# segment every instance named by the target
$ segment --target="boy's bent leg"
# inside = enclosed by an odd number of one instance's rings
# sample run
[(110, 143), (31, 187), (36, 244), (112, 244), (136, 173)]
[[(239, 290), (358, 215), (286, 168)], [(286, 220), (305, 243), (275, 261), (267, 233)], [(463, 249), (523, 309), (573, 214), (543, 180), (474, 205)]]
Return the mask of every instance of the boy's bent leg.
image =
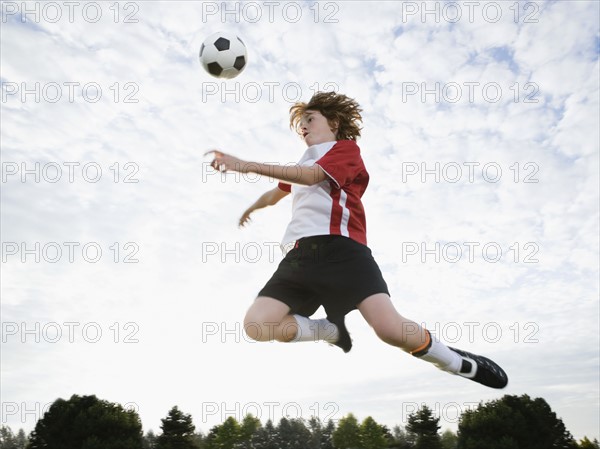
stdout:
[(453, 348), (449, 348), (427, 330), (416, 323), (403, 317), (396, 311), (387, 294), (377, 294), (367, 298), (358, 305), (359, 310), (381, 339), (389, 344), (399, 347), (410, 354), (423, 360), (432, 363), (442, 370), (465, 377), (492, 388), (504, 388), (508, 382), (508, 378), (503, 369), (490, 359)]
[(291, 308), (281, 301), (274, 298), (263, 296), (259, 296), (255, 300), (246, 313), (244, 320), (244, 329), (249, 338), (262, 342), (275, 340), (282, 342), (287, 342), (293, 340), (297, 333), (298, 329), (298, 325), (293, 316), (289, 314)]
[[(244, 328), (247, 335), (254, 340), (263, 342), (267, 341), (294, 342), (322, 340), (340, 347), (347, 353), (351, 347), (351, 342), (348, 335), (348, 340), (340, 337), (348, 334), (338, 330), (340, 325), (326, 319), (318, 319), (314, 320), (298, 314), (291, 315), (289, 306), (283, 302), (274, 298), (259, 295), (247, 312), (244, 321)], [(343, 316), (341, 322), (343, 327)]]
[(380, 339), (389, 344), (398, 347), (406, 352), (410, 352), (415, 351), (427, 345), (429, 341), (429, 336), (426, 330), (411, 320), (405, 318), (398, 313), (393, 305), (389, 296), (384, 293), (378, 293), (367, 298), (360, 303), (357, 307), (367, 322), (374, 330)]

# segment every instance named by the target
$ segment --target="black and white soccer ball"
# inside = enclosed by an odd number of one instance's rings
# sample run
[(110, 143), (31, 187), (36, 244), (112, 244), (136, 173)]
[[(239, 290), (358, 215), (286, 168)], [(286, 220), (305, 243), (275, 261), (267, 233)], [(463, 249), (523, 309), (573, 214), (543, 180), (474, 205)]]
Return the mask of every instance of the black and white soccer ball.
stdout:
[(247, 64), (247, 52), (246, 47), (242, 40), (233, 33), (223, 32), (216, 32), (205, 39), (201, 46), (199, 55), (201, 63), (207, 72), (213, 76), (219, 78), (231, 79), (237, 76), (243, 71)]

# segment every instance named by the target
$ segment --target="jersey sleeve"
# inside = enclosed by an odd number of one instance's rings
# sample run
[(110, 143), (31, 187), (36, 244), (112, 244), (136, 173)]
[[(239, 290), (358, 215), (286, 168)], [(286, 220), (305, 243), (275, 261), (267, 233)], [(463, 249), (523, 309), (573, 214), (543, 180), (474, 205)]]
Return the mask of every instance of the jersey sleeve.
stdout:
[(337, 142), (327, 153), (316, 162), (336, 185), (338, 189), (352, 182), (364, 168), (358, 145), (353, 140), (342, 140)]
[(278, 188), (283, 191), (288, 192), (288, 193), (291, 192), (291, 185), (280, 181), (278, 184)]

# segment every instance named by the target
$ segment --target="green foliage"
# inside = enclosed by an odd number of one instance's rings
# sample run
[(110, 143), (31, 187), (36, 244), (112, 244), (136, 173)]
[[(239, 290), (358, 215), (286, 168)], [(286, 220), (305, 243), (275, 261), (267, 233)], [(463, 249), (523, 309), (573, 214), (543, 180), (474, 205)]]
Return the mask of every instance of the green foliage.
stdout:
[(387, 445), (386, 434), (384, 427), (378, 424), (373, 418), (369, 416), (361, 423), (359, 430), (360, 440), (361, 444), (360, 445), (361, 449), (381, 449)]
[(220, 425), (215, 426), (210, 430), (205, 443), (205, 447), (208, 449), (234, 449), (242, 440), (242, 429), (239, 423), (234, 417), (230, 416)]
[(240, 433), (241, 441), (244, 442), (251, 441), (252, 437), (258, 430), (261, 426), (261, 423), (259, 419), (248, 413), (244, 418), (241, 424), (240, 429)]
[(411, 438), (414, 442), (414, 449), (442, 449), (441, 440), (438, 432), (440, 428), (439, 424), (439, 418), (435, 418), (431, 410), (424, 404), (420, 409), (408, 417), (408, 423), (406, 428)]
[(232, 416), (228, 417), (221, 425), (214, 426), (210, 431), (203, 443), (203, 449), (269, 449), (268, 442), (277, 436), (271, 422), (267, 423), (267, 430), (263, 429), (260, 420), (249, 414), (244, 417), (241, 424)]
[(253, 439), (251, 449), (278, 449), (277, 442), (277, 432), (271, 420), (268, 420), (264, 426), (259, 428), (256, 434)]
[(277, 427), (277, 433), (278, 449), (306, 449), (310, 443), (311, 437), (310, 431), (307, 428), (302, 419), (298, 418), (289, 419), (285, 418), (282, 418)]
[(17, 434), (15, 436), (9, 426), (0, 426), (0, 449), (24, 449), (27, 443), (27, 439), (24, 430), (20, 428)]
[(576, 443), (561, 421), (551, 409), (547, 402), (541, 398), (531, 399), (528, 395), (518, 396), (505, 395), (503, 398), (480, 405), (477, 409), (465, 411), (461, 417), (458, 432), (458, 449), (570, 449), (577, 448)]
[(73, 395), (69, 400), (57, 399), (36, 425), (30, 437), (30, 449), (142, 449), (142, 427), (138, 415), (133, 411), (123, 409), (120, 405), (100, 400), (94, 396), (81, 396)]
[(320, 420), (313, 416), (312, 415), (308, 422), (308, 428), (310, 432), (310, 440), (307, 449), (321, 449), (321, 442), (323, 434), (323, 429)]
[(456, 449), (457, 447), (458, 442), (458, 438), (456, 434), (450, 430), (445, 430), (442, 434), (440, 439), (442, 448), (445, 449)]
[(333, 440), (333, 434), (336, 428), (334, 423), (332, 420), (328, 420), (327, 424), (322, 429), (321, 440), (321, 444), (320, 449), (334, 449)]
[(182, 413), (175, 405), (162, 422), (162, 434), (157, 436), (151, 431), (142, 437), (141, 424), (136, 412), (124, 410), (120, 405), (99, 400), (94, 396), (74, 396), (68, 400), (58, 399), (38, 422), (30, 437), (29, 446), (23, 429), (15, 436), (8, 426), (0, 426), (0, 449), (407, 449), (600, 449), (597, 439), (592, 442), (586, 437), (577, 444), (562, 422), (542, 398), (532, 400), (529, 396), (505, 396), (501, 399), (482, 404), (477, 409), (465, 411), (461, 417), (458, 435), (447, 429), (440, 437), (439, 418), (435, 418), (431, 410), (425, 406), (409, 416), (406, 430), (396, 425), (391, 432), (386, 426), (379, 425), (370, 415), (359, 424), (353, 413), (341, 418), (337, 426), (330, 419), (326, 424), (313, 416), (307, 422), (300, 418), (282, 418), (276, 427), (270, 419), (263, 427), (261, 421), (251, 415), (245, 416), (241, 423), (231, 416), (221, 424), (213, 427), (207, 436), (196, 434), (191, 415)]
[(332, 438), (334, 447), (338, 449), (352, 449), (359, 448), (361, 443), (360, 438), (360, 431), (357, 419), (352, 413), (340, 419), (337, 428), (333, 433)]
[(335, 424), (330, 420), (324, 425), (318, 417), (311, 416), (307, 423), (307, 427), (310, 433), (310, 438), (309, 443), (306, 449), (334, 449), (332, 441), (332, 435), (335, 430)]
[(600, 449), (600, 445), (597, 439), (593, 439), (595, 440), (593, 442), (589, 440), (586, 435), (582, 440), (580, 440), (578, 447), (580, 449)]
[(391, 447), (395, 449), (408, 449), (412, 448), (412, 444), (406, 432), (402, 427), (398, 426), (394, 426), (391, 433), (392, 437), (392, 443)]
[(143, 449), (156, 449), (157, 440), (156, 436), (152, 430), (149, 430), (146, 434), (143, 439)]
[(393, 442), (393, 438), (386, 426), (379, 425), (371, 416), (364, 419), (360, 426), (354, 414), (348, 414), (339, 421), (337, 428), (329, 420), (327, 434), (332, 436), (328, 439), (330, 443), (322, 447), (341, 449), (379, 449), (388, 447)]
[(175, 405), (168, 413), (167, 417), (161, 420), (162, 423), (161, 428), (163, 433), (156, 438), (156, 449), (196, 449), (197, 447), (194, 434), (195, 426), (193, 425), (191, 415), (185, 414)]

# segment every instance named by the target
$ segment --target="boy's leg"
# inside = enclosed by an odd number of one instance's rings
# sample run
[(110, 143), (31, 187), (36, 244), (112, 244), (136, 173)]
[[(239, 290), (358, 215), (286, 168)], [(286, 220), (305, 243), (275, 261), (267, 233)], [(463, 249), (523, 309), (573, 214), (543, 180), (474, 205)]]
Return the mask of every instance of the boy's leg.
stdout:
[(262, 342), (275, 340), (284, 342), (293, 339), (297, 331), (297, 324), (293, 317), (289, 314), (290, 307), (284, 303), (273, 298), (263, 296), (259, 296), (255, 300), (246, 313), (244, 320), (244, 329), (246, 333), (251, 339)]
[(264, 296), (258, 296), (247, 312), (244, 321), (244, 328), (248, 336), (257, 341), (269, 341), (274, 340), (282, 342), (294, 342), (323, 340), (333, 344), (338, 343), (339, 337), (338, 326), (325, 319), (311, 319), (297, 314), (291, 315), (289, 306), (276, 299)]
[(452, 348), (449, 348), (427, 330), (416, 323), (401, 316), (396, 310), (387, 294), (381, 293), (367, 298), (357, 306), (362, 315), (380, 338), (387, 343), (398, 347), (416, 357), (434, 364), (440, 369), (469, 378), (490, 387), (497, 388), (504, 388), (508, 380), (506, 375), (500, 367), (492, 361), (486, 358)]
[(412, 354), (437, 365), (441, 369), (455, 373), (460, 370), (462, 362), (461, 357), (436, 339), (424, 328), (411, 320), (405, 318), (397, 312), (387, 294), (381, 293), (368, 297), (358, 305), (358, 309), (369, 324), (375, 331), (379, 338), (391, 345), (398, 347), (404, 351)]

